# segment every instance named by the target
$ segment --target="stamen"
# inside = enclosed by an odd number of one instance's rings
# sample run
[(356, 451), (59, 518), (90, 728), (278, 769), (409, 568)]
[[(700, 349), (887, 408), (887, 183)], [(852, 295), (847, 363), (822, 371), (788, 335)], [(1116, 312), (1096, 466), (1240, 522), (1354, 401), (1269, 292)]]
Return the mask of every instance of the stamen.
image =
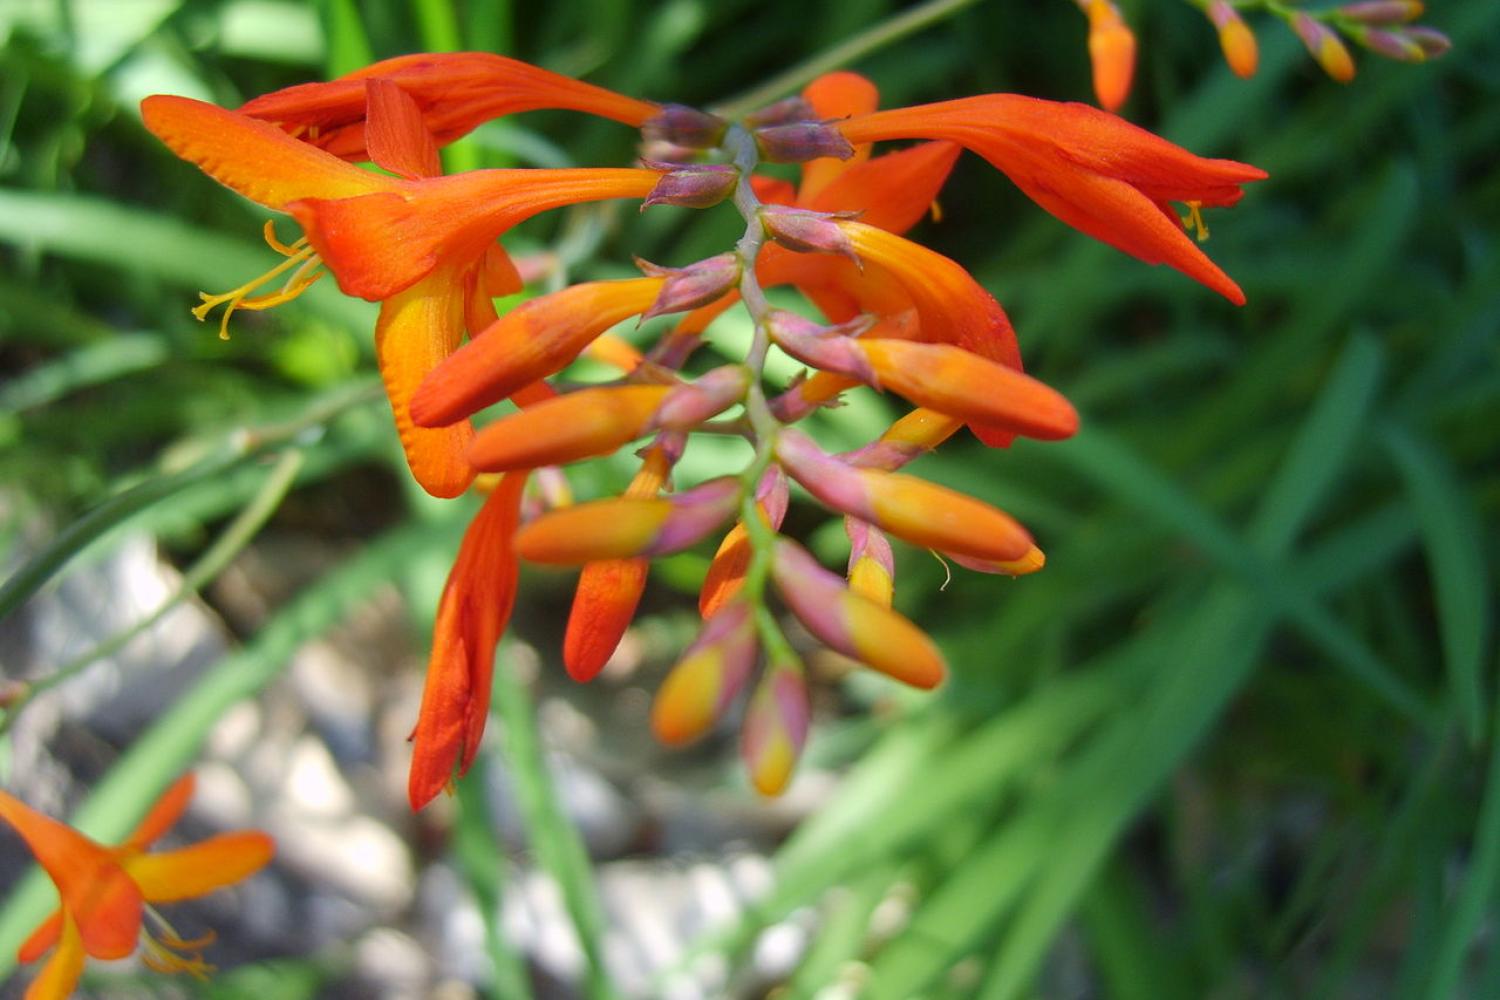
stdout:
[(263, 236), (266, 243), (274, 250), (283, 256), (289, 257), (294, 255), (306, 246), (308, 238), (304, 235), (289, 245), (280, 242), (275, 233), (274, 220), (268, 219), (265, 223), (263, 229)]
[(931, 220), (935, 223), (941, 222), (943, 218), (943, 211), (940, 203), (936, 198), (930, 204), (929, 209)]
[[(219, 339), (229, 340), (228, 325), (230, 316), (238, 309), (257, 311), (273, 307), (296, 298), (322, 276), (323, 272), (314, 270), (321, 264), (321, 260), (303, 238), (288, 246), (277, 242), (268, 222), (265, 234), (267, 242), (287, 258), (259, 277), (229, 292), (216, 295), (200, 292), (201, 304), (192, 310), (194, 316), (201, 321), (206, 320), (208, 313), (219, 304), (228, 303), (221, 320)], [(281, 274), (296, 268), (279, 292), (252, 298), (250, 294)]]
[(1188, 209), (1188, 214), (1181, 217), (1182, 224), (1185, 230), (1195, 231), (1195, 236), (1198, 242), (1204, 242), (1208, 240), (1210, 235), (1209, 230), (1204, 221), (1201, 214), (1202, 203), (1198, 201), (1189, 201), (1184, 203)]
[(145, 914), (157, 927), (160, 938), (153, 937), (143, 923), (141, 933), (141, 962), (151, 970), (165, 974), (186, 973), (204, 982), (216, 968), (202, 958), (201, 949), (214, 941), (216, 936), (212, 931), (192, 940), (185, 940), (156, 909), (148, 905), (144, 909)]

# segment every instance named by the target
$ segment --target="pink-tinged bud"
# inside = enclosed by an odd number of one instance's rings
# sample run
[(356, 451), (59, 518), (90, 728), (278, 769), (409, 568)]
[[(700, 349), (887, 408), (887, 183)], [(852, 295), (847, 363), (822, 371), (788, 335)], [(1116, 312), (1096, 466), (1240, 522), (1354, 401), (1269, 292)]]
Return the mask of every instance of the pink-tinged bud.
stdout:
[[(700, 593), (700, 615), (705, 618), (712, 615), (738, 592), (749, 565), (751, 553), (747, 529), (743, 522), (737, 522), (721, 543), (706, 574)], [(780, 466), (772, 465), (763, 476), (757, 488), (756, 511), (773, 532), (779, 530), (789, 505), (789, 486)]]
[(768, 234), (778, 243), (794, 251), (832, 253), (843, 255), (858, 263), (851, 239), (838, 225), (839, 220), (852, 218), (848, 213), (821, 213), (786, 206), (770, 205), (759, 209), (759, 217)]
[(1078, 414), (1065, 397), (1043, 383), (1015, 369), (984, 358), (954, 345), (883, 339), (865, 339), (852, 343), (863, 353), (875, 375), (872, 385), (895, 392), (918, 405), (975, 424), (1045, 440), (1068, 438), (1078, 430)]
[(950, 552), (942, 554), (962, 567), (979, 572), (989, 574), (1015, 576), (1024, 575), (1038, 571), (1045, 566), (1045, 555), (1038, 547), (1034, 546), (1019, 558), (1014, 560), (982, 560)]
[(923, 454), (932, 450), (949, 438), (963, 426), (961, 420), (922, 407), (905, 415), (889, 427), (877, 440), (862, 448), (842, 456), (845, 461), (854, 466), (894, 471)]
[(722, 716), (745, 683), (754, 664), (758, 649), (753, 618), (749, 607), (742, 602), (732, 602), (706, 621), (698, 637), (674, 667), (658, 690), (653, 704), (651, 720), (653, 732), (662, 743), (675, 746), (686, 744), (700, 737)]
[(1410, 27), (1405, 30), (1405, 35), (1421, 47), (1429, 59), (1440, 57), (1452, 49), (1452, 41), (1442, 32), (1432, 28), (1418, 25)]
[[(633, 618), (645, 588), (650, 560), (643, 558), (591, 561), (584, 565), (577, 586), (564, 637), (563, 658), (569, 676), (580, 683), (589, 681), (601, 671), (614, 652)], [(657, 444), (647, 450), (642, 466), (624, 494), (628, 498), (651, 498), (657, 496), (676, 459), (659, 438)]]
[(694, 150), (711, 148), (718, 145), (722, 138), (728, 123), (714, 115), (680, 104), (665, 104), (658, 113), (644, 122), (640, 129), (647, 142), (662, 143)]
[(752, 128), (763, 128), (816, 120), (819, 116), (811, 104), (804, 97), (794, 96), (776, 102), (751, 113), (744, 118), (745, 126)]
[(832, 122), (804, 121), (755, 129), (753, 134), (762, 157), (769, 162), (788, 163), (801, 163), (825, 157), (847, 160), (855, 156), (853, 147)]
[(852, 545), (847, 575), (850, 588), (855, 593), (888, 607), (892, 604), (894, 588), (894, 556), (889, 543), (884, 534), (867, 522), (851, 517), (845, 517), (845, 529)]
[(409, 409), (413, 421), (420, 427), (446, 426), (561, 370), (610, 327), (649, 308), (665, 282), (660, 278), (646, 278), (582, 283), (527, 301), (504, 315), (439, 364), (424, 379), (411, 399)]
[(673, 388), (662, 402), (651, 419), (651, 427), (688, 431), (743, 399), (750, 383), (750, 373), (744, 365), (732, 364), (713, 369), (692, 382)]
[(1123, 105), (1130, 91), (1136, 58), (1136, 43), (1134, 35), (1124, 21), (1117, 7), (1109, 0), (1088, 0), (1085, 10), (1089, 20), (1088, 46), (1092, 67), (1094, 88), (1100, 104), (1105, 110), (1114, 111)]
[(806, 741), (810, 722), (809, 700), (800, 664), (777, 664), (767, 667), (748, 706), (741, 734), (741, 753), (754, 787), (763, 795), (777, 796), (786, 788)]
[(478, 470), (495, 472), (562, 464), (609, 453), (644, 434), (654, 414), (673, 390), (652, 384), (584, 389), (537, 403), (508, 415), (484, 427), (471, 442), (468, 452), (469, 462)]
[(1427, 60), (1427, 52), (1403, 30), (1391, 31), (1378, 28), (1362, 27), (1356, 26), (1352, 31), (1355, 38), (1365, 49), (1377, 55), (1400, 62), (1419, 63)]
[(929, 689), (938, 686), (947, 671), (943, 657), (929, 637), (901, 614), (850, 591), (841, 578), (822, 567), (803, 548), (783, 537), (777, 541), (772, 564), (773, 579), (786, 604), (813, 635), (828, 646), (906, 684)]
[(1346, 19), (1372, 25), (1400, 24), (1414, 21), (1424, 13), (1425, 5), (1419, 0), (1366, 0), (1344, 5), (1336, 9), (1336, 13)]
[(855, 468), (822, 452), (807, 436), (789, 427), (779, 434), (774, 452), (785, 470), (821, 502), (835, 510), (865, 520), (914, 545), (990, 560), (1018, 560), (1035, 545), (1026, 530), (1009, 515), (972, 497), (913, 476), (870, 469)]
[(1220, 43), (1226, 62), (1234, 73), (1241, 78), (1248, 78), (1254, 75), (1258, 65), (1258, 46), (1254, 34), (1235, 8), (1226, 0), (1214, 0), (1208, 7), (1208, 15), (1217, 30)]
[(1337, 82), (1348, 83), (1354, 78), (1356, 72), (1352, 57), (1343, 42), (1333, 30), (1304, 12), (1298, 12), (1292, 19), (1293, 28), (1309, 52), (1328, 76)]
[(520, 557), (533, 562), (566, 565), (602, 560), (661, 556), (686, 549), (704, 538), (732, 514), (739, 501), (739, 483), (734, 477), (721, 477), (671, 497), (606, 499), (580, 504), (543, 515), (519, 530), (514, 544)]
[(654, 303), (642, 315), (642, 321), (660, 315), (694, 309), (715, 301), (736, 287), (740, 279), (741, 265), (739, 256), (734, 253), (724, 253), (694, 263), (682, 268), (662, 267), (636, 257), (636, 264), (647, 277), (664, 279), (664, 283)]
[(852, 339), (871, 327), (871, 317), (863, 316), (836, 326), (821, 325), (797, 314), (775, 309), (767, 320), (767, 330), (773, 342), (790, 356), (820, 370), (846, 376), (873, 385), (877, 378), (866, 357)]
[(725, 164), (693, 164), (683, 165), (654, 161), (641, 161), (647, 169), (664, 171), (662, 177), (640, 205), (642, 211), (654, 205), (663, 204), (696, 209), (703, 209), (715, 206), (731, 195), (738, 182), (739, 172), (734, 166)]

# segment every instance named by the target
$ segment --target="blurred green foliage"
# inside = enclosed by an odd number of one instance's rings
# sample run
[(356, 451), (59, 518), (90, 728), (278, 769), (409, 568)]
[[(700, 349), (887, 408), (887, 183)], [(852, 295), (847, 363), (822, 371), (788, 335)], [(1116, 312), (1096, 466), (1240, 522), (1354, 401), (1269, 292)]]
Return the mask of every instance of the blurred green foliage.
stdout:
[[(848, 721), (821, 719), (809, 754), (848, 773), (836, 796), (783, 846), (776, 890), (750, 918), (699, 943), (741, 961), (760, 926), (807, 905), (823, 905), (823, 933), (783, 995), (801, 998), (850, 975), (876, 998), (1067, 996), (1151, 997), (1500, 996), (1500, 949), (1478, 943), (1500, 896), (1500, 742), (1496, 738), (1494, 525), (1500, 505), (1500, 173), (1500, 5), (1443, 4), (1429, 19), (1456, 43), (1449, 57), (1416, 67), (1364, 57), (1352, 86), (1331, 84), (1277, 25), (1263, 25), (1261, 72), (1249, 82), (1229, 76), (1202, 14), (1177, 0), (1125, 3), (1141, 39), (1141, 64), (1127, 116), (1198, 152), (1250, 161), (1271, 172), (1233, 211), (1212, 214), (1210, 252), (1246, 289), (1250, 304), (1237, 310), (1174, 273), (1124, 258), (1045, 217), (976, 158), (964, 158), (921, 239), (965, 263), (1011, 311), (1031, 370), (1078, 402), (1087, 427), (1075, 440), (992, 452), (955, 441), (917, 471), (1000, 503), (1030, 525), (1050, 557), (1044, 573), (1014, 581), (947, 572), (923, 552), (901, 552), (897, 603), (943, 643), (956, 675), (938, 696), (907, 697), (868, 677), (844, 685)], [(175, 159), (140, 128), (137, 99), (164, 90), (235, 105), (252, 95), (414, 49), (490, 48), (639, 96), (703, 105), (728, 99), (892, 15), (895, 4), (593, 0), (545, 5), (489, 1), (7, 0), (0, 12), (0, 479), (14, 514), (44, 514), (57, 532), (104, 503), (111, 514), (85, 541), (143, 522), (191, 554), (257, 490), (266, 449), (306, 452), (293, 500), (375, 469), (377, 542), (307, 591), (124, 757), (81, 822), (102, 836), (189, 760), (216, 712), (272, 677), (291, 649), (464, 523), (470, 508), (415, 498), (369, 383), (371, 310), (324, 285), (274, 314), (237, 314), (227, 343), (187, 314), (197, 289), (222, 290), (264, 269), (259, 213)], [(1000, 90), (1087, 100), (1083, 20), (1071, 4), (976, 4), (857, 61), (890, 105)], [(611, 206), (560, 213), (526, 224), (517, 247), (568, 246), (573, 275), (619, 274), (631, 254), (674, 265), (724, 249), (739, 226), (732, 213), (632, 212)], [(627, 163), (634, 136), (614, 124), (542, 112), (487, 126), (446, 152), (449, 167)], [(890, 401), (863, 398), (817, 422), (826, 442), (867, 440), (894, 414)], [(565, 841), (550, 864), (579, 897), (569, 904), (591, 938), (587, 867)], [(486, 865), (469, 826), (457, 849), (482, 898), (494, 899), (505, 873)], [(561, 623), (569, 588), (555, 576), (527, 580), (533, 613)], [(690, 602), (702, 556), (674, 559), (655, 581)], [(238, 452), (224, 450), (240, 428), (326, 426)], [(894, 893), (911, 905), (910, 921), (877, 941), (869, 914)], [(581, 494), (620, 488), (627, 464), (599, 462), (576, 480)], [(510, 733), (528, 712), (524, 689), (507, 681)], [(490, 930), (497, 968), (515, 984), (515, 959)], [(542, 786), (527, 821), (557, 827)], [(720, 456), (706, 447), (683, 467), (691, 479)], [(330, 398), (348, 400), (336, 418), (306, 420)], [(804, 507), (788, 523), (800, 532), (817, 523)], [(722, 783), (744, 787), (725, 758)], [(56, 550), (59, 567), (84, 541)]]

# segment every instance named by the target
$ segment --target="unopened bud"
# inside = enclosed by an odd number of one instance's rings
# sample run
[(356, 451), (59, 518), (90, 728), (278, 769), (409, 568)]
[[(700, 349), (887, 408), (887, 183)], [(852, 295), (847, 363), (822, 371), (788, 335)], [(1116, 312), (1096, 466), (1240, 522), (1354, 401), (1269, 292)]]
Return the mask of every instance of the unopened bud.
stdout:
[(855, 345), (853, 339), (871, 327), (872, 319), (865, 315), (838, 326), (825, 326), (794, 313), (775, 309), (767, 320), (766, 328), (773, 342), (792, 357), (812, 367), (857, 379), (870, 385), (879, 385), (876, 375), (865, 354)]
[(744, 602), (736, 601), (728, 604), (705, 622), (699, 636), (685, 652), (658, 690), (652, 708), (651, 726), (658, 739), (670, 745), (685, 744), (703, 735), (727, 709), (746, 681), (753, 667), (758, 647), (751, 609)]
[(1447, 53), (1452, 47), (1451, 39), (1440, 31), (1426, 26), (1413, 26), (1405, 30), (1405, 35), (1421, 47), (1429, 59), (1439, 57)]
[(817, 113), (811, 104), (803, 97), (795, 96), (775, 102), (747, 115), (744, 119), (745, 126), (755, 129), (778, 126), (818, 119)]
[(1116, 5), (1108, 0), (1089, 0), (1085, 8), (1089, 21), (1088, 47), (1090, 54), (1094, 87), (1101, 107), (1112, 112), (1118, 109), (1128, 97), (1133, 77), (1136, 54), (1136, 43), (1134, 35), (1124, 21)]
[(825, 157), (847, 160), (854, 156), (854, 148), (832, 122), (795, 122), (790, 124), (778, 125), (756, 129), (753, 134), (762, 157), (769, 162), (798, 163)]
[(1209, 18), (1216, 28), (1224, 57), (1232, 72), (1242, 78), (1249, 78), (1255, 73), (1258, 63), (1258, 47), (1255, 36), (1238, 12), (1227, 0), (1213, 0), (1207, 11)]
[(765, 229), (776, 242), (789, 249), (800, 252), (819, 252), (840, 254), (860, 264), (851, 239), (837, 223), (854, 217), (851, 213), (824, 213), (786, 206), (768, 205), (759, 209), (759, 216)]
[(1427, 61), (1427, 53), (1419, 44), (1408, 36), (1405, 31), (1398, 30), (1394, 31), (1377, 28), (1355, 28), (1352, 33), (1358, 42), (1367, 50), (1377, 55), (1397, 61), (1417, 63)]
[(1293, 28), (1309, 52), (1329, 77), (1340, 83), (1349, 83), (1355, 77), (1355, 68), (1352, 57), (1340, 38), (1333, 30), (1304, 12), (1297, 12), (1292, 21)]
[(681, 268), (664, 267), (636, 258), (637, 265), (646, 276), (666, 279), (654, 303), (641, 315), (642, 321), (656, 316), (693, 309), (716, 300), (734, 288), (739, 283), (741, 266), (739, 255), (731, 252), (710, 257)]
[(652, 160), (642, 160), (642, 165), (648, 169), (663, 171), (662, 177), (640, 205), (642, 211), (654, 205), (664, 204), (697, 209), (709, 208), (720, 203), (732, 193), (738, 181), (738, 171), (734, 166), (726, 164), (696, 164), (682, 165)]
[(672, 389), (652, 416), (652, 427), (690, 431), (706, 420), (743, 399), (750, 381), (749, 370), (743, 365), (731, 363), (706, 373), (691, 383)]
[(1363, 2), (1350, 3), (1337, 8), (1336, 12), (1341, 16), (1350, 20), (1373, 25), (1408, 23), (1417, 19), (1424, 13), (1425, 5), (1419, 0), (1363, 0)]
[(659, 142), (689, 149), (707, 149), (719, 145), (728, 123), (714, 115), (681, 104), (665, 104), (658, 114), (644, 122), (640, 129), (647, 142)]
[(749, 703), (742, 731), (741, 753), (754, 785), (762, 795), (779, 795), (787, 785), (806, 741), (810, 720), (810, 710), (805, 682), (800, 663), (772, 663), (766, 669)]
[(884, 533), (869, 523), (857, 518), (845, 517), (845, 528), (851, 544), (847, 576), (851, 590), (871, 600), (889, 607), (893, 601), (895, 567), (892, 549)]
[(680, 551), (697, 543), (732, 514), (739, 501), (739, 483), (735, 477), (722, 477), (670, 497), (605, 499), (576, 505), (549, 513), (524, 526), (515, 536), (515, 550), (522, 558), (535, 562), (566, 565), (608, 559), (664, 555)]

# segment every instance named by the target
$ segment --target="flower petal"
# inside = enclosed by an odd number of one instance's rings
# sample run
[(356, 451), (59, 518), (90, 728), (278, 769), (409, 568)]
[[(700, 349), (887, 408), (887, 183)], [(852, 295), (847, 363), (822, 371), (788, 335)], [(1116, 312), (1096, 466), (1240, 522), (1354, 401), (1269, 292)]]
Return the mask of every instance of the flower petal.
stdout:
[(370, 78), (365, 81), (367, 108), (366, 136), (371, 160), (386, 170), (408, 179), (438, 176), (443, 172), (437, 146), (423, 119), (421, 109), (411, 97), (396, 84), (385, 78)]
[[(878, 106), (878, 91), (874, 83), (862, 75), (848, 71), (835, 71), (819, 77), (807, 85), (802, 95), (820, 119), (837, 119), (873, 112)], [(869, 158), (871, 145), (864, 144), (855, 148), (853, 156), (845, 160), (829, 157), (816, 158), (804, 164), (798, 198), (798, 204), (804, 204), (847, 170)], [(858, 208), (869, 207), (866, 203)]]
[(376, 330), (377, 358), (403, 449), (413, 476), (428, 493), (438, 497), (454, 497), (465, 491), (475, 474), (466, 457), (474, 433), (467, 419), (446, 427), (430, 428), (414, 424), (410, 409), (411, 400), (427, 375), (454, 353), (462, 337), (464, 321), (464, 286), (459, 276), (446, 268), (382, 303)]
[(64, 911), (59, 906), (41, 923), (37, 926), (19, 948), (17, 954), (17, 961), (24, 964), (32, 962), (57, 944), (64, 925)]
[(860, 222), (896, 233), (905, 233), (930, 211), (961, 150), (958, 145), (948, 142), (928, 142), (849, 166), (811, 197), (804, 194), (798, 203), (804, 207), (823, 212), (860, 211)]
[(247, 830), (222, 834), (177, 850), (138, 854), (125, 859), (124, 867), (149, 903), (164, 903), (199, 897), (247, 878), (268, 864), (275, 852), (275, 842), (264, 832)]
[(127, 848), (140, 850), (149, 846), (162, 836), (181, 817), (192, 797), (195, 787), (195, 778), (191, 771), (180, 777), (170, 788), (160, 796), (151, 809), (121, 845)]
[(71, 919), (65, 920), (62, 928), (60, 945), (27, 990), (23, 1000), (64, 1000), (72, 994), (85, 965), (85, 946), (79, 927)]
[(273, 126), (202, 101), (169, 95), (154, 95), (143, 100), (141, 107), (145, 126), (180, 157), (193, 163), (220, 183), (269, 208), (285, 211), (291, 202), (303, 198), (346, 198), (396, 189), (398, 180), (359, 168), (297, 140)]

